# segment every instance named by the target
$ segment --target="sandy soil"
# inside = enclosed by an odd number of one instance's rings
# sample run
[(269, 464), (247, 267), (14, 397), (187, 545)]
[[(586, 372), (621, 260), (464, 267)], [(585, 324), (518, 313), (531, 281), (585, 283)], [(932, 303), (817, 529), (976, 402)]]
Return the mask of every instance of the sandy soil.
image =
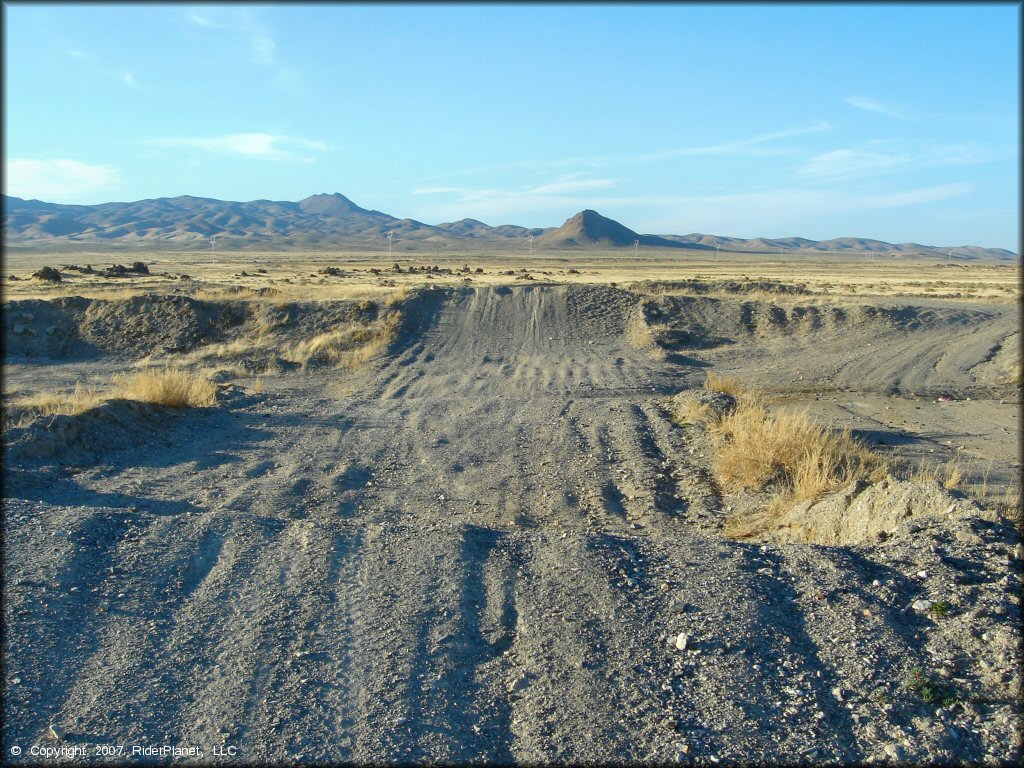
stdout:
[[(1021, 758), (1019, 531), (996, 510), (963, 499), (901, 522), (884, 540), (836, 546), (731, 541), (720, 536), (721, 520), (736, 502), (713, 481), (706, 437), (671, 420), (667, 399), (681, 390), (700, 387), (708, 369), (730, 374), (912, 455), (968, 453), (993, 462), (988, 483), (998, 491), (1018, 474), (1019, 392), (999, 378), (1012, 360), (1019, 324), (1015, 305), (923, 301), (800, 311), (736, 299), (639, 295), (599, 285), (478, 287), (412, 291), (402, 304), (403, 328), (389, 352), (359, 371), (292, 371), (224, 388), (218, 407), (183, 413), (110, 411), (79, 425), (49, 457), (25, 451), (51, 424), (8, 430), (4, 496), (5, 688), (3, 752), (42, 746), (198, 746), (212, 762), (683, 762), (1011, 762)], [(126, 366), (149, 341), (119, 354), (96, 340), (89, 355), (10, 356), (5, 361), (5, 385), (16, 390), (104, 375)], [(172, 341), (175, 349), (233, 332), (230, 318), (203, 314), (206, 337)], [(646, 317), (660, 346), (643, 350), (628, 342), (629, 323)], [(6, 339), (23, 312), (21, 304), (5, 306)]]

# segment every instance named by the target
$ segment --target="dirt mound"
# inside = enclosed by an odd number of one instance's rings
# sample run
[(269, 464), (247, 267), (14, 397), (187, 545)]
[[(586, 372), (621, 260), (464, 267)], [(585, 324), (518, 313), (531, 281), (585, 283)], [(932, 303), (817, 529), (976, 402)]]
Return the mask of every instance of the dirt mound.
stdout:
[(182, 352), (224, 338), (227, 331), (243, 323), (247, 315), (247, 308), (243, 303), (229, 302), (205, 302), (183, 296), (147, 295), (111, 302), (94, 301), (88, 306), (77, 330), (82, 339), (99, 349), (110, 352), (144, 354), (154, 352)]
[(249, 310), (244, 302), (205, 302), (183, 296), (145, 295), (114, 301), (104, 301), (73, 297), (50, 300), (31, 300), (11, 302), (5, 305), (4, 318), (5, 355), (7, 359), (88, 357), (100, 352), (137, 356), (157, 352), (179, 352), (221, 339), (232, 329), (244, 322)]
[(846, 334), (855, 329), (875, 333), (896, 332), (901, 334), (945, 330), (966, 330), (995, 319), (997, 314), (985, 309), (919, 306), (915, 305), (842, 305), (802, 304), (787, 306), (762, 301), (740, 301), (699, 296), (662, 296), (644, 300), (644, 315), (648, 324), (659, 326), (658, 341), (665, 348), (709, 348), (750, 339), (782, 337), (813, 337), (819, 334)]
[(980, 515), (983, 511), (973, 501), (953, 496), (936, 482), (921, 482), (888, 478), (876, 484), (858, 481), (841, 490), (816, 499), (799, 503), (784, 513), (763, 537), (781, 543), (810, 543), (828, 545), (872, 544), (908, 530), (906, 523), (913, 518), (926, 517), (945, 519), (967, 515)]
[(86, 351), (86, 347), (78, 335), (77, 324), (91, 301), (77, 297), (51, 300), (28, 300), (5, 303), (3, 313), (4, 335), (4, 354), (6, 358), (62, 358)]
[(76, 460), (81, 463), (88, 463), (103, 453), (152, 441), (166, 421), (174, 415), (169, 409), (129, 400), (116, 399), (107, 401), (96, 407), (76, 415), (39, 416), (25, 426), (8, 428), (5, 432), (5, 444), (11, 458)]

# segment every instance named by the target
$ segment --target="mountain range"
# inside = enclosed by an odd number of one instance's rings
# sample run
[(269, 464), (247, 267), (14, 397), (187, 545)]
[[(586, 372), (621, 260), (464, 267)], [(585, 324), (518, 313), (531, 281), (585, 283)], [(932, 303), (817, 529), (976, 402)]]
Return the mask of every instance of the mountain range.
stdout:
[(297, 202), (262, 200), (235, 202), (189, 196), (89, 205), (64, 205), (3, 195), (5, 248), (58, 248), (87, 244), (121, 247), (174, 249), (205, 248), (215, 235), (218, 250), (312, 248), (383, 249), (388, 234), (393, 233), (393, 248), (398, 251), (443, 251), (475, 246), (524, 251), (531, 235), (534, 249), (559, 250), (635, 247), (761, 253), (803, 252), (840, 253), (877, 253), (968, 260), (1014, 261), (1018, 256), (1011, 251), (974, 246), (940, 247), (911, 243), (893, 244), (871, 239), (846, 237), (821, 242), (799, 237), (745, 239), (704, 234), (664, 235), (640, 234), (592, 210), (580, 211), (558, 228), (530, 228), (513, 225), (490, 226), (473, 218), (433, 225), (362, 208), (342, 194), (316, 194)]

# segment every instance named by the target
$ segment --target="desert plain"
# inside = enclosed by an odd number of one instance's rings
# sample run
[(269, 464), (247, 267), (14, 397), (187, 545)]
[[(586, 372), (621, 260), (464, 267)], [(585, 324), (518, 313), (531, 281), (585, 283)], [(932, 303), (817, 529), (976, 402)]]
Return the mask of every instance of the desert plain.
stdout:
[[(682, 252), (628, 249), (546, 253), (9, 252), (4, 267), (4, 756), (12, 762), (53, 762), (354, 763), (1011, 764), (1021, 760), (1020, 265), (862, 256)], [(830, 449), (811, 461), (811, 480), (788, 454), (753, 467), (754, 454), (792, 426), (800, 413), (794, 456), (820, 441)], [(160, 375), (191, 377), (183, 403), (150, 395)], [(30, 277), (45, 265), (60, 270), (59, 284)], [(193, 749), (193, 753), (132, 753), (136, 747)], [(140, 261), (148, 271), (106, 271)]]

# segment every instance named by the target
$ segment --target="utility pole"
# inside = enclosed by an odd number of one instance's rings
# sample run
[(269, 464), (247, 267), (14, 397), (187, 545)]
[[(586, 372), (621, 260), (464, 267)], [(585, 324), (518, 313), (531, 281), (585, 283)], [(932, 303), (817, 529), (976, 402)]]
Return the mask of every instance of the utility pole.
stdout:
[(638, 252), (639, 240), (634, 240), (635, 258), (638, 258)]
[(212, 259), (216, 262), (216, 235), (211, 236), (211, 249)]
[(534, 237), (531, 233), (529, 236), (528, 234), (529, 253), (531, 260), (533, 256), (533, 243)]
[(394, 234), (391, 230), (387, 235), (389, 246), (389, 261), (392, 255), (392, 241)]

